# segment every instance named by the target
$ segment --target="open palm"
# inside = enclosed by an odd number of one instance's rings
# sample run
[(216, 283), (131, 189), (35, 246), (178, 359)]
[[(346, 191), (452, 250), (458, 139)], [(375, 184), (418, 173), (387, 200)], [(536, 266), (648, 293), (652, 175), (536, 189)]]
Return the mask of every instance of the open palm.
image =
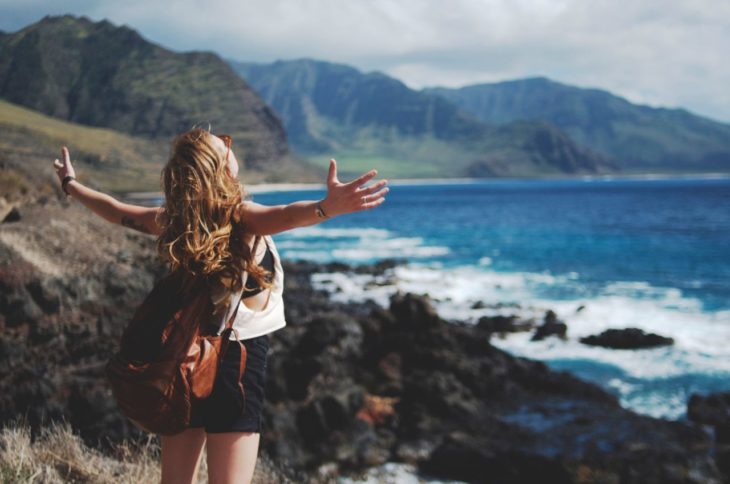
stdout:
[(327, 181), (327, 196), (322, 203), (324, 211), (330, 216), (339, 215), (372, 208), (378, 206), (385, 200), (384, 195), (390, 190), (386, 186), (388, 180), (381, 180), (368, 187), (361, 187), (377, 174), (377, 170), (374, 169), (358, 177), (354, 180), (346, 183), (340, 182), (337, 177), (337, 171), (336, 160), (331, 158)]

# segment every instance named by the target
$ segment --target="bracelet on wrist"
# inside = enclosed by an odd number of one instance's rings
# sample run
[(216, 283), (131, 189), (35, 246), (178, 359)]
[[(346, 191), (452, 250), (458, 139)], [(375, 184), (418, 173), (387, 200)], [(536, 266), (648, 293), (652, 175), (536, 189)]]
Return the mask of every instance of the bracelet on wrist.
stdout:
[(322, 219), (324, 219), (331, 218), (323, 210), (321, 205), (322, 201), (318, 201), (316, 205), (315, 211), (318, 217)]
[(71, 180), (75, 180), (75, 176), (68, 175), (63, 178), (61, 185), (62, 185), (62, 189), (66, 195), (67, 197), (71, 195), (70, 194), (67, 190), (67, 186), (68, 184)]

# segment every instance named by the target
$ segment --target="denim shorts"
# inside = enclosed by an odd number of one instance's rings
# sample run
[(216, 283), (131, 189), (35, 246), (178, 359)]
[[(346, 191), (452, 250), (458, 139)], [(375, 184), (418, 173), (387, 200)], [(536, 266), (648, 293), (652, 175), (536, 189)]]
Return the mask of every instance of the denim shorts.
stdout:
[(260, 433), (262, 429), (262, 414), (265, 392), (269, 336), (267, 334), (254, 338), (241, 340), (247, 351), (246, 368), (242, 379), (245, 395), (245, 402), (238, 385), (238, 378), (240, 354), (240, 347), (231, 340), (216, 377), (211, 395), (205, 399), (193, 403), (190, 427), (204, 427), (207, 433), (238, 432), (253, 432)]

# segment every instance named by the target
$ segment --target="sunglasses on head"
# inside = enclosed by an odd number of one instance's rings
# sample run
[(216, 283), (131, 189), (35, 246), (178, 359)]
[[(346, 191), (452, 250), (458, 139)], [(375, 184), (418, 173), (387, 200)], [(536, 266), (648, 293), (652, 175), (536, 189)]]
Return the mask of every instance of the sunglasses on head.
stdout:
[(226, 134), (214, 134), (214, 136), (216, 136), (222, 140), (226, 146), (227, 148), (227, 152), (225, 158), (227, 162), (230, 153), (232, 142), (232, 137)]

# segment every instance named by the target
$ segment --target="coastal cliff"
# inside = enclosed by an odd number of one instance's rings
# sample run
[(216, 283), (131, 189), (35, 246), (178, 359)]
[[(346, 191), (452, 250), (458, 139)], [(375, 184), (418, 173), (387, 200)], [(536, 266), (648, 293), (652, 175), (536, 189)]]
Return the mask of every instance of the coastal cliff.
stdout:
[[(387, 260), (367, 267), (284, 260), (287, 327), (272, 334), (261, 449), (263, 459), (287, 475), (325, 482), (390, 462), (409, 464), (426, 476), (472, 482), (722, 482), (712, 437), (698, 424), (644, 417), (621, 407), (615, 397), (594, 384), (551, 369), (541, 362), (514, 356), (491, 345), (489, 324), (469, 325), (447, 323), (434, 310), (427, 296), (397, 293), (386, 308), (370, 303), (336, 303), (309, 283), (313, 272), (383, 271), (396, 262)], [(36, 435), (54, 421), (67, 420), (88, 444), (104, 452), (112, 443), (145, 438), (118, 411), (102, 371), (132, 313), (165, 270), (155, 254), (154, 237), (109, 224), (56, 191), (18, 205), (14, 216), (0, 224), (0, 422), (7, 424), (24, 415)]]

